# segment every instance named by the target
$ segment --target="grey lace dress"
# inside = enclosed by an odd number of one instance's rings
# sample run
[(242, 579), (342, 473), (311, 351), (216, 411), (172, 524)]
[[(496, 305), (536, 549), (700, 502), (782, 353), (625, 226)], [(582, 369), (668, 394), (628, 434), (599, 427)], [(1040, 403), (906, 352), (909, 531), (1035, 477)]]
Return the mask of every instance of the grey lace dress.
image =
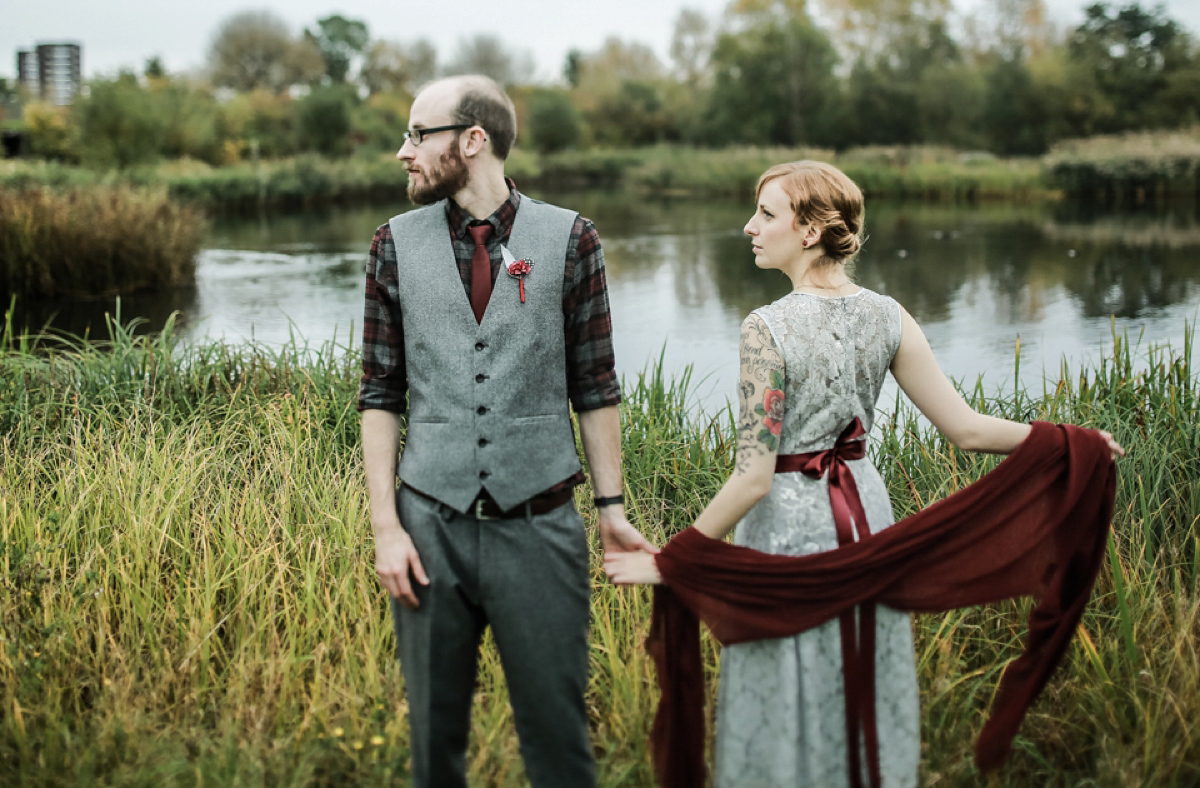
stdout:
[[(842, 661), (837, 619), (793, 637), (738, 644), (722, 650), (716, 728), (715, 783), (721, 788), (835, 788), (849, 784), (844, 711)], [(857, 416), (868, 433), (872, 427), (875, 402), (901, 338), (900, 309), (894, 300), (864, 289), (851, 296), (829, 298), (794, 292), (756, 312), (768, 326), (785, 361), (785, 410), (779, 451), (788, 455), (832, 448), (841, 431)], [(877, 608), (876, 667), (877, 724), (883, 786), (894, 788), (916, 785), (919, 760), (919, 706), (910, 618), (907, 614), (881, 606)], [(776, 474), (771, 491), (737, 526), (734, 543), (774, 554), (801, 555), (834, 549), (837, 544), (826, 479), (812, 479), (799, 473)], [(894, 523), (885, 484), (868, 458), (849, 462), (873, 533)]]

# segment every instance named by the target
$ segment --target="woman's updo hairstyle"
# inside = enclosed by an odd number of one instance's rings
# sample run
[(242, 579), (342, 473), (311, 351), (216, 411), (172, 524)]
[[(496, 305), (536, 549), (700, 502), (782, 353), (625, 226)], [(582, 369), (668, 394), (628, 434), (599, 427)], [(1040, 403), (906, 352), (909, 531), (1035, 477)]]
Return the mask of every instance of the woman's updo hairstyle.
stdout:
[(805, 160), (773, 166), (760, 177), (756, 189), (756, 202), (767, 183), (778, 178), (796, 216), (796, 227), (815, 223), (822, 231), (821, 242), (826, 254), (817, 264), (845, 263), (855, 256), (861, 248), (864, 213), (864, 199), (861, 191), (854, 182), (838, 169), (826, 163), (809, 160)]

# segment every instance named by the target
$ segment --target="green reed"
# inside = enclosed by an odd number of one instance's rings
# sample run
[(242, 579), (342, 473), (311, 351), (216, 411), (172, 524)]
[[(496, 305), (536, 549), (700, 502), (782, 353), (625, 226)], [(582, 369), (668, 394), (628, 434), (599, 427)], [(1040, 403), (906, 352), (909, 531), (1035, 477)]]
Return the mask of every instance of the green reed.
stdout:
[[(322, 786), (403, 784), (409, 754), (403, 682), (391, 654), (391, 626), (374, 574), (354, 407), (358, 353), (333, 342), (314, 347), (178, 346), (169, 333), (141, 337), (116, 321), (103, 347), (55, 337), (21, 337), (7, 327), (0, 336), (0, 785)], [(1004, 398), (968, 391), (974, 406), (998, 415), (1066, 421), (1112, 430), (1130, 451), (1121, 462), (1110, 562), (1063, 666), (1025, 721), (1010, 763), (992, 780), (975, 774), (970, 753), (1003, 663), (1017, 654), (1029, 603), (1011, 603), (916, 618), (915, 631), (923, 710), (925, 785), (1186, 786), (1200, 778), (1200, 672), (1198, 396), (1190, 333), (1183, 349), (1141, 348), (1118, 335), (1108, 356), (1082, 371), (1064, 368), (1037, 395), (1020, 388)], [(698, 416), (689, 398), (690, 376), (669, 379), (658, 364), (625, 384), (625, 461), (630, 517), (659, 543), (687, 525), (721, 485), (733, 461), (732, 413)], [(648, 623), (649, 593), (605, 584), (594, 529), (591, 730), (604, 786), (651, 786), (646, 740), (657, 695), (652, 666), (641, 645)], [(998, 460), (959, 451), (932, 432), (907, 405), (886, 403), (879, 413), (872, 450), (901, 516), (968, 483)], [(484, 645), (469, 759), (474, 785), (523, 785), (517, 741), (496, 651)], [(718, 650), (708, 643), (711, 696)], [(592, 528), (587, 489), (577, 499)]]

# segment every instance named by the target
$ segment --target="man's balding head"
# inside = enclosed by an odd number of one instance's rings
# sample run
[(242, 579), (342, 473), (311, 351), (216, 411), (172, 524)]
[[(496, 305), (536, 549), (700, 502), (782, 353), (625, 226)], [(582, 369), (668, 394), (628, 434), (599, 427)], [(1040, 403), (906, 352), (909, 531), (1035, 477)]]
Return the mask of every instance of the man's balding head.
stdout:
[(506, 160), (516, 137), (517, 129), (515, 109), (511, 99), (495, 81), (483, 75), (463, 75), (445, 78), (430, 83), (420, 90), (418, 97), (434, 98), (447, 103), (450, 109), (450, 118), (453, 123), (477, 125), (484, 129), (496, 158)]

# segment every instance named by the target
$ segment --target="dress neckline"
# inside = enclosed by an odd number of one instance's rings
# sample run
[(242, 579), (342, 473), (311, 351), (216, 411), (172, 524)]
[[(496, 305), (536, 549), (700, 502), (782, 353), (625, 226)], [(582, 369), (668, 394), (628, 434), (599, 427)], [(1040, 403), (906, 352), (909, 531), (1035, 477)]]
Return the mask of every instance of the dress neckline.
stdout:
[(856, 292), (842, 295), (832, 295), (826, 296), (799, 290), (792, 290), (789, 294), (803, 295), (815, 298), (830, 300), (857, 297), (866, 292), (866, 288), (860, 287)]

